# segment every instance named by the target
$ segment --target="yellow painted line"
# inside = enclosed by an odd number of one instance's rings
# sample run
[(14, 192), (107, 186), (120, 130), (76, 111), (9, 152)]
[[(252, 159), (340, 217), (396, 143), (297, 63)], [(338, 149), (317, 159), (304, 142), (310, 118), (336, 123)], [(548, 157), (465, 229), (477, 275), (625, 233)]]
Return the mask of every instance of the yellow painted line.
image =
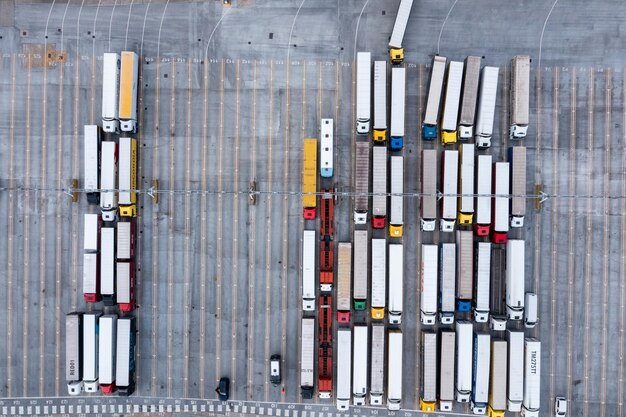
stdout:
[(206, 337), (205, 333), (206, 323), (206, 290), (207, 270), (206, 266), (207, 252), (207, 219), (206, 215), (207, 209), (207, 197), (205, 193), (207, 190), (207, 160), (208, 138), (208, 131), (207, 127), (208, 121), (208, 77), (209, 63), (206, 59), (204, 62), (203, 87), (204, 91), (203, 104), (202, 152), (202, 165), (201, 186), (202, 190), (201, 199), (201, 211), (200, 265), (200, 315), (199, 372), (199, 381), (198, 385), (199, 393), (199, 398), (205, 398), (205, 349)]
[[(173, 368), (173, 332), (172, 328), (173, 324), (173, 307), (174, 303), (173, 294), (173, 285), (174, 243), (174, 221), (173, 214), (176, 208), (173, 193), (169, 193), (168, 204), (169, 209), (168, 218), (168, 268), (167, 279), (168, 285), (167, 308), (168, 313), (167, 320), (167, 393), (168, 397), (172, 397), (173, 383), (173, 378), (172, 374)], [(170, 189), (174, 189), (174, 165), (175, 161), (174, 144), (174, 137), (176, 129), (176, 60), (172, 58), (170, 65), (170, 124), (169, 128), (170, 132), (170, 160), (169, 185)]]
[(223, 163), (224, 119), (224, 78), (225, 64), (222, 58), (220, 66), (220, 114), (218, 138), (219, 139), (218, 148), (218, 183), (217, 210), (216, 227), (217, 231), (216, 244), (216, 309), (216, 334), (215, 338), (216, 344), (216, 359), (215, 357), (216, 368), (215, 383), (217, 384), (221, 376), (221, 367), (222, 343), (221, 339), (222, 327), (222, 313), (221, 309), (222, 301), (222, 258), (223, 254), (222, 241), (223, 197), (222, 193), (223, 189)]
[[(185, 220), (184, 224), (185, 234), (185, 248), (184, 255), (185, 259), (184, 268), (184, 300), (183, 304), (184, 312), (184, 326), (185, 332), (183, 342), (183, 398), (189, 398), (189, 356), (190, 312), (190, 306), (191, 304), (190, 295), (191, 255), (191, 244), (190, 240), (191, 232), (190, 193), (185, 193)], [(192, 70), (191, 59), (188, 59), (187, 102), (186, 135), (185, 176), (185, 190), (190, 191), (192, 158), (191, 158), (192, 94)]]
[(15, 54), (12, 54), (11, 61), (11, 105), (10, 128), (9, 132), (10, 140), (9, 165), (9, 176), (8, 180), (9, 190), (8, 198), (7, 253), (7, 336), (7, 396), (12, 398), (13, 384), (13, 351), (12, 347), (13, 339), (13, 275), (14, 213), (14, 190), (13, 192), (15, 174), (14, 155), (15, 99), (16, 77), (16, 63)]
[[(231, 310), (231, 381), (233, 386), (237, 386), (236, 358), (237, 336), (237, 316), (238, 274), (238, 260), (239, 256), (238, 245), (239, 217), (239, 213), (238, 209), (239, 203), (239, 194), (233, 194), (232, 233), (232, 244), (231, 251), (232, 255)], [(233, 190), (237, 190), (239, 186), (239, 168), (240, 146), (240, 60), (236, 60), (236, 107), (234, 163)]]

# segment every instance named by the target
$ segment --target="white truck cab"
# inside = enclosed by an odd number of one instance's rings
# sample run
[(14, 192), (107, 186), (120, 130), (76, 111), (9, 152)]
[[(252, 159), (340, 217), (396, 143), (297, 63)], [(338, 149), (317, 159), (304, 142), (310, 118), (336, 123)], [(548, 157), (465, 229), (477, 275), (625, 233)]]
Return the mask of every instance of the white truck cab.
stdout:
[(563, 397), (556, 397), (555, 400), (555, 405), (554, 416), (557, 417), (565, 417), (567, 413), (567, 399)]

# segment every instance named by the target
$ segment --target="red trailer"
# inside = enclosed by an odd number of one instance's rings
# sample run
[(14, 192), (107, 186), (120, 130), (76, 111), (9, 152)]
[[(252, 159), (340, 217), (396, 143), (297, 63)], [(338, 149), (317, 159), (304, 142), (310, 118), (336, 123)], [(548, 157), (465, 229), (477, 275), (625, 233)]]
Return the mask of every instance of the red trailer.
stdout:
[(318, 374), (319, 398), (330, 398), (332, 393), (332, 374), (333, 364), (332, 358), (333, 354), (332, 345), (333, 334), (332, 323), (333, 316), (332, 305), (332, 296), (328, 295), (320, 295), (319, 312), (319, 338), (318, 361)]

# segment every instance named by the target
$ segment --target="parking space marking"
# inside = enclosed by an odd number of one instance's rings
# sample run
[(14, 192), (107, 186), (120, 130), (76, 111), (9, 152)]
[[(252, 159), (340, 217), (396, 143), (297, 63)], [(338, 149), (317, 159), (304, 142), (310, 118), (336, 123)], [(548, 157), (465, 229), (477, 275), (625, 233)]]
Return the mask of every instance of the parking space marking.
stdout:
[(221, 60), (220, 67), (220, 90), (219, 94), (220, 98), (219, 112), (220, 114), (218, 134), (218, 160), (217, 167), (218, 171), (217, 182), (218, 186), (216, 228), (217, 232), (216, 243), (216, 254), (215, 258), (216, 262), (216, 333), (215, 337), (216, 341), (216, 358), (215, 356), (216, 369), (215, 382), (219, 381), (221, 374), (221, 362), (222, 340), (221, 341), (222, 313), (221, 309), (222, 301), (222, 249), (222, 242), (223, 194), (223, 153), (224, 131), (224, 73), (225, 69), (224, 60)]
[(207, 271), (206, 260), (208, 256), (207, 249), (207, 197), (206, 193), (207, 189), (207, 160), (208, 138), (208, 87), (209, 63), (207, 59), (204, 61), (203, 88), (204, 92), (203, 103), (202, 151), (201, 187), (202, 191), (201, 197), (200, 258), (200, 326), (199, 355), (199, 381), (198, 385), (199, 393), (199, 398), (205, 398), (205, 349), (206, 337), (205, 333), (206, 325), (206, 291)]
[[(173, 382), (173, 378), (172, 374), (173, 368), (173, 313), (174, 301), (173, 297), (174, 275), (174, 232), (175, 228), (174, 223), (174, 212), (175, 208), (174, 193), (169, 192), (168, 205), (169, 209), (168, 216), (168, 254), (167, 281), (168, 285), (167, 304), (167, 396), (172, 398)], [(175, 156), (175, 145), (174, 141), (176, 132), (176, 59), (170, 60), (170, 122), (169, 127), (170, 137), (169, 141), (170, 147), (169, 186), (171, 190), (175, 188), (174, 176)]]
[(192, 157), (191, 153), (192, 119), (192, 81), (193, 77), (191, 59), (188, 59), (188, 67), (186, 121), (186, 135), (185, 144), (186, 148), (185, 159), (185, 211), (184, 228), (185, 232), (184, 269), (184, 283), (183, 308), (184, 312), (183, 319), (184, 324), (183, 353), (183, 398), (189, 398), (189, 356), (190, 314), (191, 296), (190, 292), (191, 260), (191, 206), (190, 198)]
[[(9, 152), (8, 204), (7, 245), (7, 315), (6, 319), (7, 327), (7, 342), (6, 346), (7, 354), (7, 364), (13, 364), (12, 352), (13, 336), (13, 271), (14, 219), (14, 192), (15, 166), (14, 162), (15, 136), (15, 100), (16, 78), (16, 56), (12, 53), (11, 62), (11, 102), (9, 134), (10, 147)], [(7, 377), (7, 396), (12, 398), (13, 376), (13, 366), (10, 365), (6, 367)]]

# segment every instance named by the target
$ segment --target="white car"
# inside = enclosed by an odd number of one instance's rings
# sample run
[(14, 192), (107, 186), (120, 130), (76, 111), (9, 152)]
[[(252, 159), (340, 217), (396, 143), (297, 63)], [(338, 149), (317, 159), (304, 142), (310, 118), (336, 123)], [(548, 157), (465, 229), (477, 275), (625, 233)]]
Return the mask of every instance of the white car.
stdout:
[(563, 397), (556, 397), (555, 400), (555, 411), (554, 413), (555, 417), (565, 417), (567, 413), (567, 400)]

